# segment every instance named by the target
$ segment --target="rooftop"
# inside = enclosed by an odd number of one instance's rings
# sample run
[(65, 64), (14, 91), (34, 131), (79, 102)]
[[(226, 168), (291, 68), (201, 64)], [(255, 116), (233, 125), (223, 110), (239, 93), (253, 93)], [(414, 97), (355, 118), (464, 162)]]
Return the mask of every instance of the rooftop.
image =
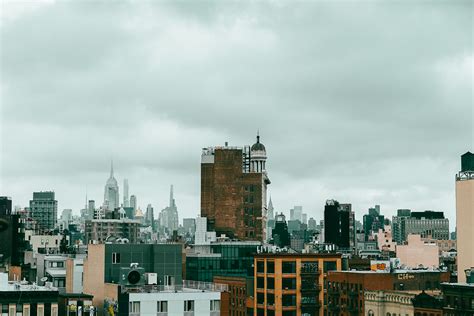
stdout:
[(145, 285), (134, 287), (121, 287), (122, 293), (154, 293), (187, 292), (193, 293), (202, 292), (221, 292), (228, 291), (228, 284), (218, 284), (209, 282), (205, 282), (188, 280), (183, 280), (182, 284), (166, 286), (164, 285)]

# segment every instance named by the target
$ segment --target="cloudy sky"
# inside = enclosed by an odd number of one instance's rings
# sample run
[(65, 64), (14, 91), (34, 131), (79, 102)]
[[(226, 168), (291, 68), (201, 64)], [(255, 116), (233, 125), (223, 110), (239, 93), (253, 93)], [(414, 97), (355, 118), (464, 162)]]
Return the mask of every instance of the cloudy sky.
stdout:
[(2, 1), (1, 32), (1, 128), (0, 195), (10, 195), (16, 205), (27, 206), (34, 190), (55, 190), (60, 209), (71, 208), (77, 211), (84, 205), (86, 190), (89, 198), (102, 202), (104, 185), (109, 173), (110, 160), (114, 159), (115, 173), (121, 189), (124, 177), (129, 179), (131, 194), (136, 194), (142, 209), (150, 202), (158, 211), (168, 204), (169, 184), (174, 184), (180, 217), (196, 216), (200, 209), (200, 156), (202, 147), (228, 142), (233, 145), (253, 144), (258, 128), (268, 153), (267, 169), (272, 183), (269, 188), (276, 210), (286, 212), (294, 205), (302, 205), (309, 216), (321, 219), (325, 200), (329, 198), (352, 203), (358, 218), (372, 205), (380, 204), (384, 214), (392, 216), (398, 208), (443, 210), (455, 222), (454, 175), (460, 168), (460, 155), (473, 147), (473, 5), (471, 1), (438, 1), (346, 2), (234, 1), (214, 2), (58, 1), (12, 2)]

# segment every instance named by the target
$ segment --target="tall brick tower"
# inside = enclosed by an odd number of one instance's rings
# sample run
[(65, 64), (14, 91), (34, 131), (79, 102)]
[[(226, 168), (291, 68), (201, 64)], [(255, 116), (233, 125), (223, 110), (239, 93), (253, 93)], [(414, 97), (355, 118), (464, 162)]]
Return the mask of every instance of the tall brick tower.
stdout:
[(207, 217), (208, 229), (216, 231), (216, 235), (225, 234), (231, 238), (243, 240), (257, 240), (262, 241), (266, 239), (267, 186), (270, 182), (265, 168), (266, 156), (266, 150), (258, 134), (257, 141), (252, 147), (248, 146), (240, 147), (220, 146), (203, 148), (201, 159), (201, 217)]

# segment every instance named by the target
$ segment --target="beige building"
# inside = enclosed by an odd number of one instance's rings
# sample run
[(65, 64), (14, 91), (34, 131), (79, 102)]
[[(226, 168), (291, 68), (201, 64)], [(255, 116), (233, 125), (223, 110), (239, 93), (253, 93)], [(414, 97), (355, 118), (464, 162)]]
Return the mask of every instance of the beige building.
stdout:
[(104, 301), (108, 300), (113, 301), (118, 301), (118, 284), (104, 283), (105, 275), (105, 268), (104, 264), (105, 244), (99, 244), (97, 245), (89, 245), (88, 250), (88, 257), (84, 261), (84, 267), (83, 292), (94, 296), (93, 301), (93, 305), (98, 307), (101, 312), (104, 305)]
[(464, 271), (474, 266), (474, 182), (474, 154), (472, 153), (468, 152), (461, 156), (461, 170), (456, 176), (456, 214), (457, 236), (457, 256), (458, 278), (458, 282), (465, 282), (466, 280)]
[(43, 248), (47, 253), (59, 253), (60, 243), (63, 236), (61, 235), (35, 235), (33, 230), (25, 230), (25, 238), (30, 244), (34, 253), (38, 253), (39, 249)]
[(377, 242), (378, 250), (386, 252), (391, 252), (389, 251), (395, 252), (397, 243), (393, 240), (392, 233), (391, 225), (384, 225), (384, 229), (379, 229), (378, 232), (374, 233), (373, 234)]
[(415, 235), (409, 234), (407, 240), (407, 245), (398, 245), (396, 248), (396, 256), (400, 259), (400, 263), (410, 268), (416, 268), (421, 265), (427, 268), (439, 268), (439, 250), (438, 245), (434, 242), (422, 240), (420, 235)]
[(364, 315), (371, 316), (399, 315), (406, 316), (414, 316), (414, 308), (412, 302), (412, 300), (417, 293), (406, 291), (381, 290), (381, 291), (364, 291), (365, 311)]

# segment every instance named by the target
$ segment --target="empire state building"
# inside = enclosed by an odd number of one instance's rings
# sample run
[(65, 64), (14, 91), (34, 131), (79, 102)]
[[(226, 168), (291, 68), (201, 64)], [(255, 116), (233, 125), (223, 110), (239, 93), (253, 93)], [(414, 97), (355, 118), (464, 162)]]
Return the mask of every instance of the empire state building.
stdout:
[(114, 209), (119, 207), (119, 189), (117, 181), (114, 177), (113, 164), (112, 162), (111, 165), (110, 176), (106, 183), (104, 193), (104, 208), (108, 210), (114, 210)]

